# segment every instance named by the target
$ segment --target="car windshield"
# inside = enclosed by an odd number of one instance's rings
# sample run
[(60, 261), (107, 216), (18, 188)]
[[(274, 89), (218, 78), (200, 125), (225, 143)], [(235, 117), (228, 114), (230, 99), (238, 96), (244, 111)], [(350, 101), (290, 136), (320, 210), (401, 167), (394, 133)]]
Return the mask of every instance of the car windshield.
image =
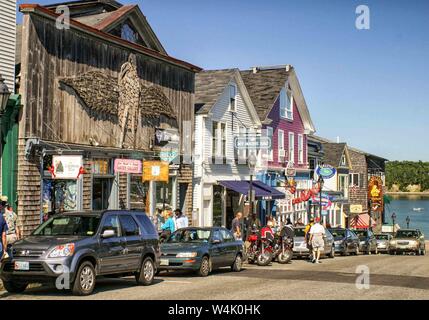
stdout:
[(304, 237), (305, 235), (304, 228), (295, 228), (294, 231), (295, 237)]
[(208, 242), (211, 234), (212, 233), (208, 230), (196, 229), (185, 229), (183, 230), (179, 230), (173, 233), (168, 240), (169, 243), (178, 243), (199, 242)]
[(382, 235), (377, 235), (375, 236), (377, 240), (388, 240), (389, 236), (388, 238), (388, 235), (386, 235), (380, 234)]
[(363, 239), (367, 237), (367, 231), (365, 230), (354, 230), (354, 233), (361, 239)]
[(92, 216), (56, 216), (58, 217), (53, 217), (48, 220), (40, 226), (33, 232), (32, 236), (93, 236), (97, 231), (98, 226), (100, 221), (100, 217)]
[(396, 238), (417, 238), (419, 237), (419, 233), (417, 231), (413, 230), (398, 230), (396, 234)]
[(338, 240), (336, 239), (342, 239), (346, 237), (346, 230), (340, 229), (331, 229), (329, 230), (334, 238), (334, 239)]

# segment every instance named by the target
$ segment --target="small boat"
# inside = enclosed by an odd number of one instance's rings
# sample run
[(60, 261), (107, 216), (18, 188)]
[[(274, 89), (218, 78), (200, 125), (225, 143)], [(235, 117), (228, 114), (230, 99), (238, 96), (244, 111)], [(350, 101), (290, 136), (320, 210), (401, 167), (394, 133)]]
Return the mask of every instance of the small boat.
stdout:
[(413, 211), (415, 211), (419, 212), (424, 210), (424, 208), (413, 208)]

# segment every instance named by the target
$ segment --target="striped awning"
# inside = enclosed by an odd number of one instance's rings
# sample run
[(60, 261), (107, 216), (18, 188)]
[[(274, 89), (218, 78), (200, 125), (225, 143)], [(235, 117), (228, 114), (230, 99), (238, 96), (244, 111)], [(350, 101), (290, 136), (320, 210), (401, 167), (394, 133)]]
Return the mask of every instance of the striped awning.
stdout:
[[(368, 228), (369, 218), (370, 218), (369, 215), (370, 214), (364, 213), (351, 218), (350, 222), (350, 226), (351, 228), (362, 229)], [(375, 220), (371, 218), (373, 228), (376, 224)]]

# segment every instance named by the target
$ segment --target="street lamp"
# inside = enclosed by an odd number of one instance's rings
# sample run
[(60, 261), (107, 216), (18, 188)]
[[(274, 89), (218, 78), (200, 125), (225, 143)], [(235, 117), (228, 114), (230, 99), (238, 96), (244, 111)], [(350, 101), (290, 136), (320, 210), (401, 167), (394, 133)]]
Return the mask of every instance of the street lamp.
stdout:
[(324, 180), (322, 176), (320, 174), (318, 180), (318, 181), (320, 189), (319, 210), (319, 218), (323, 217), (322, 216), (322, 191), (324, 183)]
[(409, 229), (410, 219), (410, 218), (408, 215), (406, 218), (407, 229)]
[(249, 195), (250, 215), (254, 214), (253, 213), (253, 179), (254, 171), (256, 166), (257, 160), (256, 156), (252, 153), (251, 155), (250, 153), (248, 160), (248, 164), (250, 172), (250, 178), (249, 191)]
[(395, 234), (395, 224), (396, 216), (395, 212), (393, 212), (391, 218), (392, 218), (393, 228), (393, 234)]

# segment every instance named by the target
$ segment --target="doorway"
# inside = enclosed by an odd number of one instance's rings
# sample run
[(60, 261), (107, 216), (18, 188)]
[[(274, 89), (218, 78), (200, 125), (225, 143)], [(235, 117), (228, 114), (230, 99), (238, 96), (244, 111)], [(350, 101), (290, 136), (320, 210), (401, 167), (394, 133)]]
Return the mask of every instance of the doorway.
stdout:
[(93, 194), (92, 198), (93, 210), (106, 210), (113, 207), (113, 203), (111, 203), (112, 195), (113, 178), (93, 178)]

